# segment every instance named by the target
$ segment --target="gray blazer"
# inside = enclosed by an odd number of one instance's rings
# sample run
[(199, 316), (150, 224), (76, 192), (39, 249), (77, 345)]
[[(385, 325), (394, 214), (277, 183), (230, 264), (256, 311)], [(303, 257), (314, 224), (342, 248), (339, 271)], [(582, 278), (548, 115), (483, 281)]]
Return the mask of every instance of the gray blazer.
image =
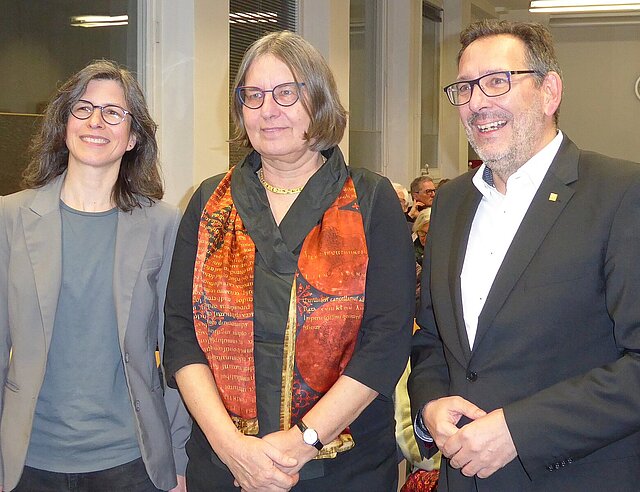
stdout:
[(467, 174), (447, 184), (436, 198), (427, 245), (421, 309), (417, 319), (422, 329), (415, 333), (409, 386), (413, 416), (427, 402), (446, 395), (460, 395), (487, 411), (502, 408), (519, 457), (486, 479), (468, 478), (443, 458), (439, 491), (536, 491), (638, 490), (640, 477), (640, 269), (637, 258), (640, 245), (640, 166), (578, 149), (566, 136), (528, 210), (496, 276), (479, 319), (474, 348), (470, 349), (462, 312), (460, 277), (471, 226), (481, 195)]
[[(17, 485), (23, 469), (30, 437), (35, 407), (44, 377), (61, 282), (61, 216), (59, 206), (60, 191), (64, 178), (64, 174), (42, 188), (24, 191), (0, 198), (0, 376), (3, 386), (0, 396), (0, 482), (7, 492)], [(176, 462), (182, 475), (187, 464), (184, 446), (190, 432), (190, 420), (175, 390), (163, 390), (156, 366), (155, 353), (156, 344), (163, 346), (163, 307), (170, 262), (180, 215), (178, 210), (162, 202), (136, 209), (129, 213), (120, 211), (118, 217), (113, 280), (119, 339), (141, 453), (148, 473), (155, 486), (165, 491), (176, 486)]]

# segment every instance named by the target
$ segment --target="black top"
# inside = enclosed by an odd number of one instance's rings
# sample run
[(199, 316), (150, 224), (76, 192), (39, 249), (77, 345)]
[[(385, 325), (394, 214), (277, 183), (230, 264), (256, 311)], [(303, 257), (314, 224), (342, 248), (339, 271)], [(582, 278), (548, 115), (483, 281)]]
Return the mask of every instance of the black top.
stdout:
[[(260, 436), (279, 430), (279, 421), (283, 344), (291, 287), (300, 249), (305, 238), (340, 192), (348, 175), (353, 179), (362, 213), (369, 255), (363, 320), (354, 354), (344, 373), (381, 394), (350, 427), (357, 446), (346, 453), (353, 457), (371, 446), (395, 460), (393, 408), (391, 397), (396, 383), (407, 361), (413, 322), (415, 274), (413, 249), (406, 231), (406, 224), (395, 193), (388, 180), (366, 170), (347, 168), (338, 147), (323, 153), (329, 159), (311, 178), (278, 226), (272, 216), (266, 194), (255, 173), (261, 166), (260, 155), (253, 152), (238, 166), (232, 177), (231, 187), (235, 205), (256, 247), (254, 287), (254, 353), (256, 368), (256, 387)], [(204, 206), (224, 175), (218, 175), (203, 182), (190, 201), (179, 228), (167, 293), (165, 326), (166, 336), (164, 363), (169, 385), (175, 386), (174, 373), (183, 366), (194, 363), (207, 364), (206, 357), (198, 345), (193, 324), (191, 296), (199, 220)], [(332, 460), (313, 460), (301, 470), (301, 479), (325, 475), (341, 461), (341, 456)], [(202, 447), (209, 448), (201, 432), (195, 424), (192, 439), (198, 439)]]

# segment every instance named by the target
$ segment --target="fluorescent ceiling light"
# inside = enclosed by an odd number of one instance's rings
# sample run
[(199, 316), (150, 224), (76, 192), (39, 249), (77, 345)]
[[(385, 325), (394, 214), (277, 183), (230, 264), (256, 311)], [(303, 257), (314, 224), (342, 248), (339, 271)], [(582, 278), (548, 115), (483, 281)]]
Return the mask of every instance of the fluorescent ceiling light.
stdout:
[(89, 28), (96, 27), (119, 26), (128, 25), (128, 15), (111, 16), (95, 15), (81, 15), (79, 16), (72, 16), (70, 19), (70, 25), (76, 27), (82, 27)]
[(229, 18), (229, 24), (244, 24), (273, 23), (277, 23), (278, 15), (276, 12), (248, 12), (244, 13), (230, 13)]
[(531, 0), (529, 12), (548, 13), (588, 13), (607, 12), (640, 11), (640, 2), (627, 0)]

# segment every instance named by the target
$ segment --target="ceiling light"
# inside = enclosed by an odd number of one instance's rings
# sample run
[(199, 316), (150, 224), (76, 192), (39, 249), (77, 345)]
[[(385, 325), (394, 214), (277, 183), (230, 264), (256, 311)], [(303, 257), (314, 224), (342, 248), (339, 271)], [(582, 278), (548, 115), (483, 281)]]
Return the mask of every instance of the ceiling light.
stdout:
[(529, 11), (537, 13), (586, 13), (640, 11), (640, 2), (627, 0), (531, 0)]
[(70, 25), (74, 27), (83, 27), (87, 28), (98, 27), (119, 26), (128, 25), (128, 15), (111, 16), (97, 15), (81, 15), (79, 16), (72, 16), (70, 19)]

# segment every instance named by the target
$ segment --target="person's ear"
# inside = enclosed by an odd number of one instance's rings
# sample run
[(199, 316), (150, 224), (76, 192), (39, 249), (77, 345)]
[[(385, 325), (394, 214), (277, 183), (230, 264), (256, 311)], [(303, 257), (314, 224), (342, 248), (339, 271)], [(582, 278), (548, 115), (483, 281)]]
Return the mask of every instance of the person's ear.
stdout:
[(128, 151), (132, 150), (135, 146), (137, 142), (137, 139), (135, 134), (133, 133), (131, 133), (129, 139), (126, 150)]
[(551, 71), (545, 76), (541, 87), (543, 95), (543, 108), (546, 115), (551, 116), (555, 114), (559, 106), (561, 101), (563, 84), (560, 76), (557, 72)]

